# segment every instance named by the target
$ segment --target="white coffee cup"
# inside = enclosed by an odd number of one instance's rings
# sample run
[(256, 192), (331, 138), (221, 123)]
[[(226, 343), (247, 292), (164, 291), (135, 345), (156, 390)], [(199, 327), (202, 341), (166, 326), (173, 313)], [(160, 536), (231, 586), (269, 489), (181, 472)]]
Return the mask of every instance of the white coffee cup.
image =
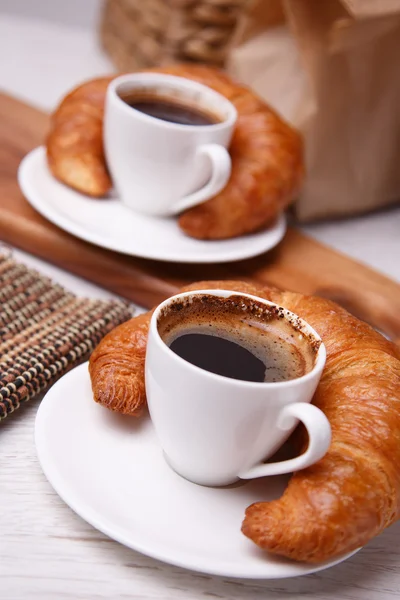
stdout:
[[(187, 79), (169, 75), (153, 73), (138, 73), (119, 76), (111, 82), (107, 90), (104, 120), (104, 144), (107, 163), (116, 189), (123, 203), (138, 212), (154, 216), (166, 216), (175, 214), (201, 203), (218, 194), (225, 186), (229, 179), (231, 171), (231, 161), (228, 148), (237, 118), (236, 108), (223, 96), (202, 84)], [(136, 91), (171, 99), (184, 105), (195, 106), (218, 117), (219, 123), (207, 125), (190, 125), (173, 123), (150, 116), (128, 105), (121, 97)]]
[[(319, 381), (326, 360), (326, 350), (317, 333), (304, 321), (286, 309), (283, 318), (296, 320), (300, 328), (298, 333), (320, 344), (316, 353), (312, 369), (304, 375), (295, 379), (271, 383), (250, 382), (221, 376), (202, 369), (185, 360), (172, 351), (161, 338), (158, 329), (171, 303), (191, 301), (194, 296), (210, 295), (225, 298), (247, 298), (272, 307), (277, 305), (250, 295), (222, 290), (204, 290), (179, 294), (159, 305), (152, 315), (147, 346), (146, 363), (146, 390), (150, 415), (167, 462), (178, 474), (195, 483), (211, 486), (228, 485), (239, 478), (246, 479), (292, 472), (306, 468), (322, 458), (330, 445), (331, 437), (330, 424), (323, 412), (310, 403)], [(309, 446), (302, 455), (288, 460), (266, 464), (262, 462), (272, 456), (287, 439), (300, 421), (305, 425), (309, 436)]]

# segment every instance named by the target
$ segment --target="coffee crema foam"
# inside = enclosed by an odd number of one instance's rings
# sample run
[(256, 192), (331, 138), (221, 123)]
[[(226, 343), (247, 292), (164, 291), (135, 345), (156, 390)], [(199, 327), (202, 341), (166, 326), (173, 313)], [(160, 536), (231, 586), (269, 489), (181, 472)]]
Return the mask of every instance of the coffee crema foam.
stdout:
[(270, 306), (246, 297), (233, 295), (226, 298), (205, 294), (178, 299), (163, 309), (158, 318), (157, 326), (160, 336), (166, 345), (170, 346), (180, 337), (191, 334), (202, 334), (227, 340), (244, 348), (265, 364), (264, 382), (286, 381), (300, 377), (313, 369), (318, 349), (321, 343), (305, 330), (301, 321), (282, 307)]

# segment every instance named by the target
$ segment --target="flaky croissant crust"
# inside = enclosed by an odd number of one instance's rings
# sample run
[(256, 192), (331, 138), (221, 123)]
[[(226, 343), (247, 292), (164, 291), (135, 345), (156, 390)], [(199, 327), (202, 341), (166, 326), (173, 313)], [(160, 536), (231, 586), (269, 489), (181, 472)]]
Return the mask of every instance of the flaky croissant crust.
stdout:
[[(234, 82), (223, 73), (211, 67), (183, 64), (148, 70), (189, 78), (209, 86), (229, 99), (235, 106), (238, 113), (238, 119), (231, 143), (232, 174), (226, 187), (212, 199), (183, 213), (177, 223), (187, 235), (200, 239), (226, 239), (256, 231), (270, 224), (294, 199), (299, 190), (303, 176), (303, 151), (301, 136), (249, 89)], [(105, 95), (111, 76), (89, 81), (72, 90), (62, 101), (51, 117), (50, 131), (46, 142), (48, 165), (53, 175), (61, 181), (83, 193), (98, 197), (104, 196), (112, 186), (104, 155), (102, 129)]]
[[(326, 366), (313, 401), (328, 416), (332, 429), (332, 443), (326, 456), (313, 466), (293, 475), (282, 498), (271, 502), (259, 502), (247, 508), (242, 527), (243, 533), (265, 550), (300, 561), (315, 562), (326, 560), (363, 545), (400, 517), (400, 350), (371, 328), (328, 300), (240, 282), (224, 281), (206, 282), (189, 285), (185, 290), (217, 288), (249, 293), (276, 302), (304, 318), (321, 335), (327, 350)], [(145, 404), (144, 371), (145, 348), (151, 312), (129, 321), (108, 334), (95, 350), (90, 360), (90, 373), (95, 400), (114, 410), (136, 415)]]

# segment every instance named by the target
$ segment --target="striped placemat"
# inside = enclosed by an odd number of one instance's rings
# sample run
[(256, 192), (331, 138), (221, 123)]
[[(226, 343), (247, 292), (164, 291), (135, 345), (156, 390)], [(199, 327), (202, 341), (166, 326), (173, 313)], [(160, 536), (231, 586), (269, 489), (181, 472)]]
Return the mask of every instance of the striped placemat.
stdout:
[(71, 368), (88, 359), (91, 352), (106, 333), (132, 316), (132, 310), (128, 304), (122, 301), (105, 301), (77, 297), (50, 279), (14, 260), (10, 252), (0, 252), (0, 421), (18, 408), (24, 402), (31, 399), (50, 386), (54, 381)]

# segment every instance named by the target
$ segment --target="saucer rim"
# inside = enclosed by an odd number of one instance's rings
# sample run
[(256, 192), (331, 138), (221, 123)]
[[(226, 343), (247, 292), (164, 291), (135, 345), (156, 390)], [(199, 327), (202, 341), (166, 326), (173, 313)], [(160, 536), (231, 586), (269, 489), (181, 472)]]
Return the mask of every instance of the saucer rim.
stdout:
[[(82, 197), (86, 196), (60, 182), (49, 172), (45, 159), (46, 151), (44, 146), (38, 146), (29, 152), (20, 162), (17, 175), (19, 186), (24, 196), (31, 206), (44, 217), (61, 229), (80, 239), (100, 247), (129, 256), (164, 262), (192, 264), (211, 264), (235, 262), (259, 256), (271, 250), (281, 242), (287, 232), (287, 220), (285, 214), (281, 213), (273, 226), (262, 231), (235, 238), (224, 240), (197, 240), (193, 237), (190, 241), (199, 245), (199, 255), (195, 257), (186, 255), (184, 250), (167, 250), (162, 254), (146, 250), (142, 252), (139, 247), (133, 251), (119, 244), (117, 240), (110, 241), (81, 224), (75, 223), (60, 213), (50, 204), (45, 199), (32, 181), (30, 174), (31, 168), (45, 168), (44, 176), (51, 178), (54, 184), (61, 186), (70, 193)], [(240, 239), (244, 242), (239, 248), (229, 249), (229, 244)], [(207, 252), (211, 248), (210, 244), (218, 245), (222, 250), (213, 249), (211, 253)], [(252, 242), (251, 246), (246, 246), (246, 240)], [(266, 241), (272, 236), (272, 240)]]
[[(218, 567), (218, 562), (214, 567), (199, 563), (197, 556), (194, 560), (179, 558), (173, 550), (170, 554), (154, 549), (154, 544), (146, 544), (140, 541), (132, 540), (132, 536), (118, 534), (109, 523), (108, 517), (103, 517), (90, 507), (86, 500), (77, 500), (76, 493), (73, 489), (69, 489), (64, 477), (58, 471), (51, 453), (46, 452), (45, 434), (47, 423), (47, 407), (58, 400), (52, 396), (57, 396), (57, 388), (62, 379), (64, 384), (71, 379), (71, 385), (76, 378), (78, 383), (81, 377), (89, 378), (88, 361), (71, 370), (62, 377), (48, 390), (40, 404), (36, 415), (34, 435), (37, 457), (44, 474), (51, 486), (58, 495), (77, 515), (106, 536), (131, 549), (160, 562), (187, 570), (214, 576), (249, 580), (273, 580), (284, 579), (314, 574), (339, 564), (357, 553), (361, 548), (355, 550), (332, 560), (317, 564), (297, 563), (293, 561), (293, 571), (286, 575), (260, 572), (249, 574), (246, 570), (233, 572), (224, 566)], [(64, 396), (60, 393), (59, 398)]]

